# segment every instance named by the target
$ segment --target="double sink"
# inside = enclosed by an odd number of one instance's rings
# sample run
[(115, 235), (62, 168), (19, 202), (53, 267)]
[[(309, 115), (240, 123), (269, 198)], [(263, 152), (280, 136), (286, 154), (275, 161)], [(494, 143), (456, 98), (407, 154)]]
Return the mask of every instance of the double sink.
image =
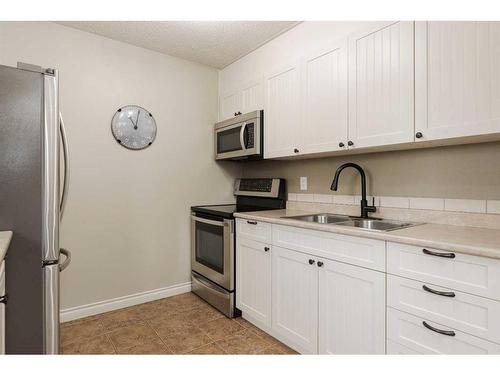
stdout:
[(383, 231), (385, 232), (405, 228), (421, 224), (419, 223), (415, 223), (373, 218), (367, 218), (353, 217), (345, 215), (341, 215), (325, 213), (321, 213), (319, 214), (315, 214), (295, 216), (288, 216), (283, 218), (321, 224), (327, 224), (366, 229), (366, 230)]

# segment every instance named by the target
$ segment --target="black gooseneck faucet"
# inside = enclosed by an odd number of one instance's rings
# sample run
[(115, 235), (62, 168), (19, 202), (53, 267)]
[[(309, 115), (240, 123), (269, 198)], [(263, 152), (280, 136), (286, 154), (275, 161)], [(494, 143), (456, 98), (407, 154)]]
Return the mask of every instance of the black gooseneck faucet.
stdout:
[(366, 197), (366, 177), (363, 169), (358, 165), (354, 163), (344, 163), (336, 170), (334, 178), (331, 185), (331, 191), (337, 191), (338, 187), (338, 182), (340, 174), (344, 169), (350, 167), (356, 169), (360, 173), (361, 179), (361, 196), (362, 194), (361, 203), (361, 218), (368, 218), (368, 213), (377, 211), (375, 205), (369, 206)]

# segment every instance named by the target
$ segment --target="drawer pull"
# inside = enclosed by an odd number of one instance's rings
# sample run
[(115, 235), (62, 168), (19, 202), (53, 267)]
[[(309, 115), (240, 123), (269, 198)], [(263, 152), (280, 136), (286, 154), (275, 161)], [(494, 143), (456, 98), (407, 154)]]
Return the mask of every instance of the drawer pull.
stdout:
[(257, 221), (251, 221), (247, 220), (247, 223), (253, 225), (257, 225)]
[(422, 251), (424, 254), (441, 257), (446, 258), (455, 258), (455, 254), (453, 253), (441, 253), (435, 252), (425, 249), (422, 250)]
[(455, 297), (455, 293), (454, 292), (450, 292), (438, 291), (428, 287), (429, 286), (423, 285), (422, 288), (426, 291), (440, 296), (449, 297)]
[(428, 329), (437, 333), (448, 336), (455, 336), (455, 332), (453, 331), (443, 330), (433, 327), (426, 322), (424, 321), (421, 323)]
[(271, 249), (270, 248), (266, 246), (265, 248), (264, 246), (264, 251), (267, 252)]

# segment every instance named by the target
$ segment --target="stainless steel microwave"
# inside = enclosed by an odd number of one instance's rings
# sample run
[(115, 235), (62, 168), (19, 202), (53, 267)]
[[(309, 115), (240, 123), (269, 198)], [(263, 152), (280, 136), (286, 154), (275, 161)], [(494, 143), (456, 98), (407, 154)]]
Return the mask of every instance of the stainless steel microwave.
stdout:
[(263, 155), (263, 110), (259, 110), (236, 116), (233, 118), (215, 124), (215, 160), (231, 159), (233, 160), (248, 159), (262, 159)]

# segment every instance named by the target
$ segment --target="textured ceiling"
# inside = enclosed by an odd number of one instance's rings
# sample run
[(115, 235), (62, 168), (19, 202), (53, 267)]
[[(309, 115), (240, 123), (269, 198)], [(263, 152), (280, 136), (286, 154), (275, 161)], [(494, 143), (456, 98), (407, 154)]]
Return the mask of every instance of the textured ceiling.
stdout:
[(223, 68), (273, 38), (296, 25), (296, 21), (157, 21), (78, 21), (74, 22), (57, 22), (57, 23), (145, 48), (217, 68)]

